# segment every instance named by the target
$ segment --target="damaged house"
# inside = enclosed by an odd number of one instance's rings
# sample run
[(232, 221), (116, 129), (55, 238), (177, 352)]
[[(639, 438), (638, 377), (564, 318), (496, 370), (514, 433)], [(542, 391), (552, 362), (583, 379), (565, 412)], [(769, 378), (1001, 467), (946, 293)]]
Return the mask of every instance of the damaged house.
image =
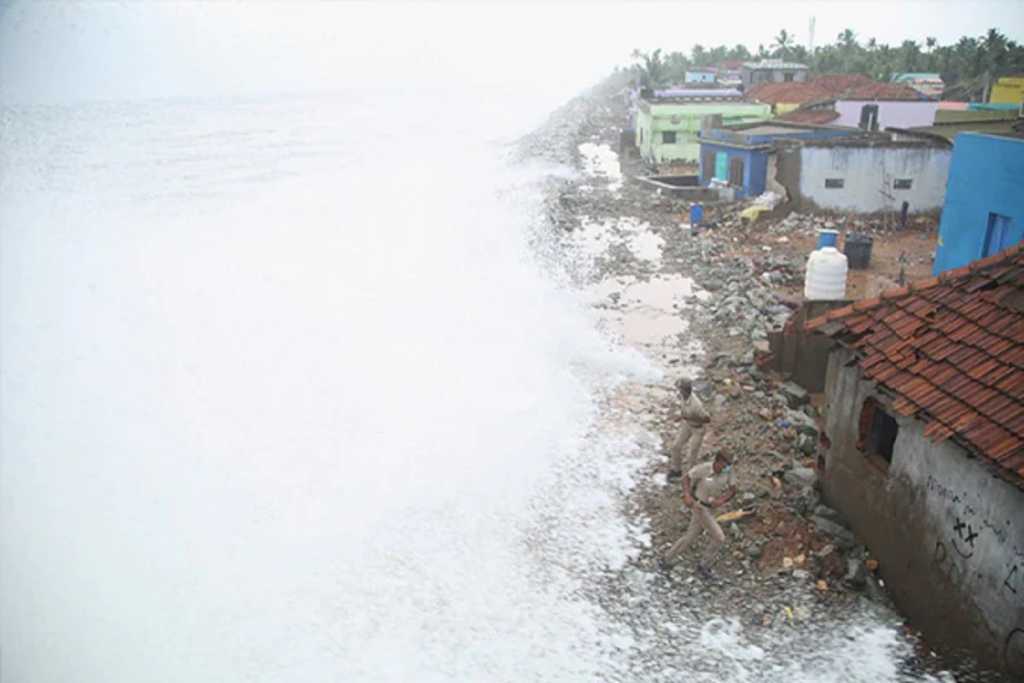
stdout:
[(843, 515), (880, 563), (879, 571), (896, 603), (931, 643), (975, 655), (984, 665), (1001, 669), (1020, 681), (1024, 675), (1024, 249), (1019, 245), (967, 266), (831, 311), (808, 322), (806, 328), (825, 334), (836, 343), (829, 355), (825, 387), (828, 449), (818, 462), (825, 501)]
[(827, 140), (859, 134), (857, 129), (804, 125), (774, 121), (708, 129), (700, 132), (700, 183), (707, 186), (714, 180), (726, 182), (736, 189), (735, 198), (756, 197), (768, 189), (768, 176), (774, 177), (776, 172), (774, 164), (775, 142), (785, 140)]
[(931, 139), (896, 141), (890, 135), (877, 133), (830, 139), (816, 139), (797, 141), (781, 141), (776, 143), (777, 165), (776, 181), (784, 187), (793, 208), (800, 211), (821, 210), (866, 213), (901, 210), (905, 202), (910, 213), (935, 210), (943, 206), (951, 155), (949, 144), (942, 140)]

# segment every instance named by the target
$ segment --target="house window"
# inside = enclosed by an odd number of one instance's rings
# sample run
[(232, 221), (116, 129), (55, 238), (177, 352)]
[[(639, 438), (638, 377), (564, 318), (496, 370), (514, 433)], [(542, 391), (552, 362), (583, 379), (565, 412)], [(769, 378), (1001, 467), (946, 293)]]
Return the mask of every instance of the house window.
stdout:
[(662, 139), (663, 143), (668, 144), (676, 144), (676, 131), (664, 131), (662, 134)]
[(907, 190), (911, 189), (912, 185), (912, 179), (906, 178), (898, 178), (894, 180), (893, 188), (899, 190)]
[(840, 178), (826, 178), (825, 181), (825, 189), (842, 189), (844, 186), (844, 179)]
[(883, 409), (881, 405), (873, 398), (868, 397), (862, 405), (859, 424), (857, 448), (870, 457), (874, 457), (887, 465), (892, 462), (894, 444), (898, 434), (899, 428), (897, 421)]
[(983, 257), (997, 253), (1013, 245), (1018, 239), (1014, 240), (1013, 219), (1014, 218), (996, 213), (989, 213), (983, 248)]

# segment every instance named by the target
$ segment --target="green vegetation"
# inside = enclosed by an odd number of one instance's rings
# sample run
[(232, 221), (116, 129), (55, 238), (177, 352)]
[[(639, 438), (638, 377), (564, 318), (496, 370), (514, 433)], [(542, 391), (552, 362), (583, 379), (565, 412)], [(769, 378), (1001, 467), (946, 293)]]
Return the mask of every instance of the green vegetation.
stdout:
[(860, 73), (885, 82), (900, 72), (937, 72), (946, 84), (945, 98), (950, 99), (985, 101), (991, 85), (1001, 76), (1024, 72), (1024, 47), (994, 28), (978, 38), (963, 36), (955, 44), (940, 46), (935, 38), (928, 37), (923, 45), (911, 40), (903, 41), (898, 47), (878, 43), (873, 37), (862, 43), (851, 29), (840, 32), (833, 44), (816, 47), (812, 53), (804, 46), (795, 43), (794, 36), (784, 29), (779, 31), (767, 49), (762, 43), (754, 53), (742, 45), (707, 48), (699, 44), (693, 46), (689, 53), (678, 51), (633, 52), (634, 65), (616, 69), (615, 80), (636, 80), (644, 87), (659, 87), (674, 83), (682, 83), (687, 68), (712, 66), (727, 60), (752, 60), (775, 58), (807, 64), (814, 73)]

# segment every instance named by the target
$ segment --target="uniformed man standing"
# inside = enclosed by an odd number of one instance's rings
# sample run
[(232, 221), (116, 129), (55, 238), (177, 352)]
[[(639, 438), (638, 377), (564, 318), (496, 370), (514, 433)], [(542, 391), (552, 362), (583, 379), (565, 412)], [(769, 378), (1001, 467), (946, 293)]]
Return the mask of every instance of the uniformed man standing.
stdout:
[(669, 479), (677, 478), (682, 476), (684, 469), (688, 469), (696, 464), (705, 431), (705, 425), (710, 421), (710, 417), (699, 398), (693, 393), (691, 380), (682, 377), (675, 383), (681, 399), (681, 427), (676, 439), (670, 450), (671, 456), (670, 470), (668, 475)]
[(708, 532), (709, 542), (697, 567), (698, 574), (705, 578), (710, 577), (710, 569), (716, 560), (720, 549), (725, 540), (725, 535), (715, 518), (713, 510), (727, 503), (736, 493), (735, 479), (731, 461), (723, 452), (717, 452), (713, 461), (698, 464), (689, 471), (682, 481), (684, 503), (691, 511), (690, 523), (686, 532), (669, 550), (659, 564), (662, 569), (671, 569), (675, 558), (692, 544), (704, 529)]

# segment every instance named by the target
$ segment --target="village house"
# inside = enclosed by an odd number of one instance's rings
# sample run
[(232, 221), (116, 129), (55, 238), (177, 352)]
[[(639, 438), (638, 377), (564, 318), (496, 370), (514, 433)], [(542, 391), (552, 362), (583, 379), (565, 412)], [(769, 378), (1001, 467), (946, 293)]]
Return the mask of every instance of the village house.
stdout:
[(778, 82), (802, 82), (807, 80), (809, 71), (807, 65), (796, 63), (787, 63), (780, 59), (767, 59), (757, 62), (744, 62), (740, 68), (742, 85), (745, 91), (758, 84)]
[(684, 78), (686, 84), (703, 85), (712, 85), (716, 83), (717, 77), (716, 69), (708, 68), (693, 68), (686, 71)]
[(909, 86), (925, 97), (936, 100), (940, 99), (945, 89), (945, 85), (939, 73), (910, 72), (893, 74), (892, 82)]
[(963, 266), (973, 260), (991, 255), (1024, 240), (1024, 124), (1019, 133), (999, 135), (974, 133), (960, 133), (955, 138), (944, 206), (941, 217), (934, 269), (935, 274)]
[(1024, 247), (1018, 246), (963, 267), (829, 312), (809, 321), (806, 329), (822, 333), (836, 343), (828, 358), (825, 386), (826, 433), (830, 444), (817, 462), (825, 502), (841, 514), (879, 562), (878, 571), (895, 602), (930, 643), (951, 652), (972, 652), (983, 665), (1000, 669), (1020, 681), (1024, 675)]
[[(750, 89), (746, 92), (746, 99), (771, 105), (775, 115), (783, 115), (810, 107), (819, 112), (830, 109), (835, 113), (828, 122), (840, 126), (856, 127), (870, 131), (882, 130), (888, 127), (905, 128), (932, 125), (940, 103), (925, 98), (907, 85), (877, 82), (865, 76), (854, 74), (833, 74), (820, 76), (806, 83), (766, 83)], [(825, 122), (823, 118), (817, 118), (815, 122)]]
[(654, 95), (641, 98), (637, 107), (635, 140), (642, 159), (651, 164), (682, 163), (697, 163), (699, 152), (697, 134), (707, 120), (714, 116), (721, 123), (743, 123), (761, 121), (770, 117), (770, 108), (766, 105), (744, 102), (739, 92), (734, 90), (690, 89), (680, 89), (663, 96)]
[(938, 210), (943, 204), (950, 161), (950, 149), (945, 141), (927, 139), (906, 141), (897, 141), (887, 134), (874, 133), (828, 139), (776, 140), (776, 180), (783, 187), (792, 208), (801, 211), (825, 210), (864, 213), (884, 211), (902, 211), (905, 202), (909, 213)]
[(723, 87), (742, 88), (742, 70), (743, 60), (726, 60), (719, 63), (715, 66), (717, 77), (717, 83)]
[(802, 125), (771, 121), (767, 122), (709, 129), (700, 132), (700, 183), (707, 186), (713, 179), (726, 182), (735, 188), (735, 197), (740, 198), (758, 196), (766, 191), (769, 178), (775, 177), (774, 142), (781, 140), (822, 140), (859, 134), (857, 129)]

